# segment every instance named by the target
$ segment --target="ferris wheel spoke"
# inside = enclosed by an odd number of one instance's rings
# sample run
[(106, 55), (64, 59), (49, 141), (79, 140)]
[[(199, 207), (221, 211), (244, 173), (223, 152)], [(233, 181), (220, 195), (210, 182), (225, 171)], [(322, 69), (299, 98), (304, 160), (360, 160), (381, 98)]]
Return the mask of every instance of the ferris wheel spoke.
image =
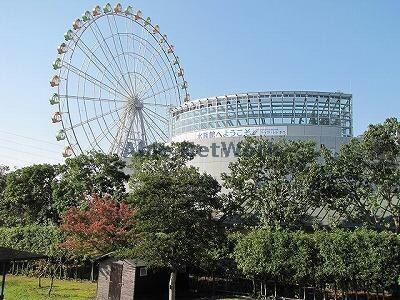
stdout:
[[(158, 124), (154, 120), (155, 117), (150, 114), (149, 111), (143, 110), (143, 112), (156, 127), (165, 135), (166, 135), (165, 130), (162, 130)], [(166, 125), (168, 125), (168, 123), (162, 122)], [(159, 118), (158, 120), (160, 120)]]
[(153, 137), (153, 141), (157, 141), (157, 139), (152, 130), (151, 131), (151, 126), (149, 126), (147, 121), (144, 117), (143, 119), (144, 127), (148, 128), (147, 129), (146, 132), (147, 132)]
[(70, 65), (70, 64), (65, 62), (63, 65), (70, 71), (84, 79), (87, 80), (93, 84), (98, 86), (100, 88), (108, 92), (113, 91), (124, 97), (127, 97), (119, 91), (113, 88), (108, 85), (97, 79), (85, 72), (74, 66)]
[[(126, 110), (125, 110), (123, 114), (123, 118), (119, 120), (118, 125), (118, 129), (116, 134), (111, 145), (111, 152), (115, 152), (116, 150), (120, 148), (122, 142), (123, 136), (124, 138), (125, 125), (127, 121), (128, 114)], [(133, 118), (131, 121), (133, 122), (134, 118), (134, 115)]]
[[(106, 40), (97, 23), (95, 22), (94, 21), (95, 27), (96, 25), (97, 30), (101, 37), (103, 42), (107, 49), (110, 54), (115, 66), (117, 67), (123, 80), (125, 83), (129, 91), (129, 86), (127, 83), (123, 73), (112, 52)], [(108, 56), (105, 52), (103, 48), (104, 47), (101, 47), (102, 51), (108, 62), (111, 68), (111, 61), (110, 61)], [(93, 29), (91, 30), (98, 41), (101, 46), (101, 42), (98, 40), (97, 33), (96, 35)], [(115, 69), (113, 68), (112, 68), (114, 73), (115, 73)]]
[[(116, 28), (117, 32), (114, 34), (113, 30), (112, 30), (110, 21), (108, 16), (107, 14), (107, 19), (109, 26), (113, 43), (117, 58), (116, 60), (114, 56), (113, 58), (115, 62), (118, 60), (117, 66), (121, 74), (122, 78), (130, 91), (130, 95), (134, 95), (134, 90), (133, 92), (132, 83), (130, 86), (129, 84), (126, 80), (124, 74), (123, 70), (122, 72), (123, 67), (121, 61), (118, 48), (116, 44), (115, 37), (116, 34), (120, 40), (120, 33), (118, 32), (118, 28), (116, 24)], [(122, 46), (122, 43), (120, 43), (121, 47), (121, 54), (125, 60), (126, 63), (126, 61), (124, 49)], [(129, 71), (128, 67), (126, 70), (129, 78), (130, 78)]]
[(70, 130), (89, 123), (97, 120), (101, 118), (116, 112), (122, 109), (124, 109), (124, 107), (120, 107), (120, 108), (113, 110), (98, 116), (82, 121), (81, 122), (70, 126), (70, 127), (64, 129), (66, 130)]
[[(123, 80), (130, 91), (131, 93), (129, 94), (133, 96), (134, 92), (129, 84), (126, 80), (125, 78), (121, 61), (119, 54), (119, 51), (117, 45), (116, 46), (115, 36), (116, 34), (119, 38), (120, 33), (118, 31), (118, 27), (116, 27), (116, 33), (115, 35), (113, 31), (111, 25), (109, 16), (107, 15), (106, 17), (110, 30), (113, 43), (114, 47), (115, 50), (117, 55), (117, 59), (113, 56), (111, 50), (110, 51), (111, 54), (113, 59), (116, 64), (118, 69), (121, 74)], [(124, 56), (124, 50), (122, 47), (121, 50), (122, 56)], [(107, 43), (107, 48), (110, 49), (108, 45)], [(129, 70), (126, 71), (129, 72)], [(118, 63), (117, 61), (118, 59)]]
[(164, 123), (167, 124), (169, 123), (168, 119), (162, 116), (156, 112), (148, 108), (144, 107), (143, 106), (143, 111), (149, 114), (151, 114), (151, 115), (159, 120)]
[[(105, 78), (117, 89), (117, 88), (114, 84), (115, 81), (128, 95), (129, 91), (122, 85), (121, 84), (117, 77), (109, 71), (107, 67), (84, 42), (81, 38), (75, 34), (75, 36), (77, 36), (77, 46), (82, 52), (93, 64), (99, 71), (103, 73)], [(79, 40), (81, 43), (86, 49), (90, 54), (90, 55), (83, 49), (82, 48), (78, 42)], [(113, 79), (114, 81), (110, 80), (104, 73), (108, 73)], [(98, 40), (98, 44), (101, 48), (101, 45), (99, 41)], [(97, 62), (96, 64), (96, 62), (91, 58), (95, 58)], [(97, 64), (98, 63), (103, 67), (104, 68), (102, 68)]]
[(97, 101), (104, 102), (120, 102), (125, 103), (128, 101), (124, 100), (112, 99), (108, 99), (96, 97), (90, 97), (74, 95), (60, 95), (58, 96), (62, 99), (70, 99), (70, 98), (79, 100), (90, 101), (99, 102)]
[[(152, 127), (149, 123), (150, 122), (147, 122), (146, 118), (143, 118), (145, 125), (148, 129), (148, 130), (152, 136), (155, 142), (156, 141), (158, 140), (155, 135), (155, 133), (158, 137), (160, 139), (164, 141), (165, 140), (165, 136), (164, 138), (163, 136), (159, 134), (157, 130), (153, 128)], [(168, 140), (168, 137), (167, 138)]]
[(164, 76), (165, 75), (167, 71), (164, 69), (161, 74), (159, 74), (157, 78), (150, 84), (149, 83), (149, 87), (146, 88), (146, 87), (140, 91), (139, 91), (138, 95), (140, 95), (142, 97), (146, 95), (153, 87), (158, 81), (162, 80), (162, 76)]
[(132, 91), (133, 94), (134, 92), (132, 80), (130, 74), (130, 69), (129, 69), (125, 54), (126, 53), (122, 44), (121, 38), (121, 34), (119, 32), (118, 26), (116, 20), (115, 15), (113, 15), (113, 18), (116, 30), (117, 30), (118, 39), (120, 44), (123, 56), (123, 59), (125, 63), (126, 68), (130, 83), (130, 87)]
[[(143, 25), (140, 36), (137, 36), (143, 41), (148, 41), (145, 38), (146, 32), (147, 34), (147, 29)], [(138, 50), (139, 56), (143, 57), (144, 55), (144, 50), (145, 46), (143, 42), (140, 42), (139, 45), (140, 46)], [(139, 64), (138, 69), (138, 71), (140, 66), (140, 73), (142, 73), (143, 69), (143, 63), (141, 67)]]
[[(112, 135), (111, 131), (115, 128), (118, 123), (118, 120), (117, 120), (115, 121), (114, 121), (111, 127), (105, 132), (102, 130), (102, 134), (97, 137), (96, 136), (96, 140), (98, 144), (102, 142), (107, 135), (109, 133), (111, 135)], [(108, 133), (106, 132), (108, 131)]]
[(170, 87), (158, 92), (148, 96), (144, 98), (140, 98), (141, 101), (147, 100), (148, 99), (159, 95), (166, 92), (176, 88), (179, 86), (177, 85), (173, 85), (175, 86)]
[[(154, 66), (156, 62), (157, 64), (161, 71), (163, 70), (168, 71), (168, 66), (165, 70), (165, 64), (164, 59), (161, 64), (157, 59), (157, 56), (160, 57), (161, 56), (162, 58), (163, 53), (161, 53), (158, 51), (153, 47), (153, 49), (157, 54), (158, 55), (156, 56), (154, 52), (150, 52), (152, 56), (151, 55), (151, 60), (150, 64), (153, 68), (155, 72), (159, 75), (159, 71), (158, 73), (157, 70)], [(151, 75), (151, 71), (149, 67), (147, 71), (149, 72), (143, 74), (144, 77)], [(164, 74), (166, 73), (165, 71)]]
[[(136, 71), (136, 60), (134, 55), (133, 60), (133, 69), (134, 75)], [(136, 93), (137, 87), (137, 81), (135, 74), (134, 76), (134, 89)], [(133, 35), (132, 42), (132, 52), (134, 52), (135, 48), (135, 39)]]

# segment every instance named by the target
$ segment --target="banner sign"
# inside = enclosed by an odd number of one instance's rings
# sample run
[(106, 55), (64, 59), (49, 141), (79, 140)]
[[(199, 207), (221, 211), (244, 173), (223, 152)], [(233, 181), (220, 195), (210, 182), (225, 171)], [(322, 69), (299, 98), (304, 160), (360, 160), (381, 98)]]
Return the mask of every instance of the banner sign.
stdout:
[(217, 138), (230, 138), (250, 136), (287, 136), (287, 126), (249, 126), (247, 127), (240, 127), (217, 129), (210, 129), (193, 132), (190, 132), (178, 135), (172, 138), (173, 141), (178, 142), (186, 140), (188, 141), (197, 140), (203, 140)]

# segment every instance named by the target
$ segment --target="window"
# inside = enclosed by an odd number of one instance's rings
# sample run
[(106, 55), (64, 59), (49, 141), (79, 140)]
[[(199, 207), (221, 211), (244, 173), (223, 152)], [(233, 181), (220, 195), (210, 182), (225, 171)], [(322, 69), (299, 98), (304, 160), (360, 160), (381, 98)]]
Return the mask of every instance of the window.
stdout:
[(141, 277), (146, 276), (147, 276), (147, 268), (145, 267), (140, 267), (139, 270), (139, 274)]

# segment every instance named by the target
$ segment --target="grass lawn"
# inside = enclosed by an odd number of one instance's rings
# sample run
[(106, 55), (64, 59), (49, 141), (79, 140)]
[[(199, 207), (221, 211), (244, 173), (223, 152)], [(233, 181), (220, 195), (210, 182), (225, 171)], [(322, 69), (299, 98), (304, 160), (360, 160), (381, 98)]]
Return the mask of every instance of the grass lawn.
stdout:
[(42, 287), (38, 288), (38, 279), (33, 277), (15, 276), (7, 275), (4, 294), (5, 296), (5, 300), (21, 300), (64, 299), (79, 300), (94, 299), (96, 292), (96, 283), (71, 281), (65, 280), (54, 280), (53, 290), (50, 297), (48, 297), (48, 292), (50, 284), (50, 279), (46, 278), (42, 278)]

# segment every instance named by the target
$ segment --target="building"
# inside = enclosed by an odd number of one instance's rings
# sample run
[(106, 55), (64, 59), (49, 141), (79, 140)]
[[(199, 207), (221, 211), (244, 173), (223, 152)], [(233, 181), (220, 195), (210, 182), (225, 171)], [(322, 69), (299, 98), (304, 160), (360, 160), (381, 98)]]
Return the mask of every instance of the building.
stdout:
[(96, 299), (99, 300), (137, 300), (162, 299), (165, 294), (167, 294), (168, 288), (169, 273), (165, 271), (148, 270), (142, 261), (135, 259), (120, 259), (114, 258), (112, 253), (103, 256), (97, 259), (99, 266), (99, 273), (98, 277)]
[(238, 143), (246, 136), (262, 136), (269, 139), (314, 140), (318, 146), (322, 145), (336, 153), (341, 145), (349, 141), (353, 134), (352, 111), (352, 95), (339, 92), (294, 91), (271, 91), (269, 92), (234, 94), (200, 99), (188, 102), (172, 110), (171, 132), (172, 136), (171, 140), (177, 142), (185, 140), (202, 146), (202, 153), (191, 162), (195, 166), (219, 179), (222, 172), (227, 172), (229, 163), (234, 161)]

